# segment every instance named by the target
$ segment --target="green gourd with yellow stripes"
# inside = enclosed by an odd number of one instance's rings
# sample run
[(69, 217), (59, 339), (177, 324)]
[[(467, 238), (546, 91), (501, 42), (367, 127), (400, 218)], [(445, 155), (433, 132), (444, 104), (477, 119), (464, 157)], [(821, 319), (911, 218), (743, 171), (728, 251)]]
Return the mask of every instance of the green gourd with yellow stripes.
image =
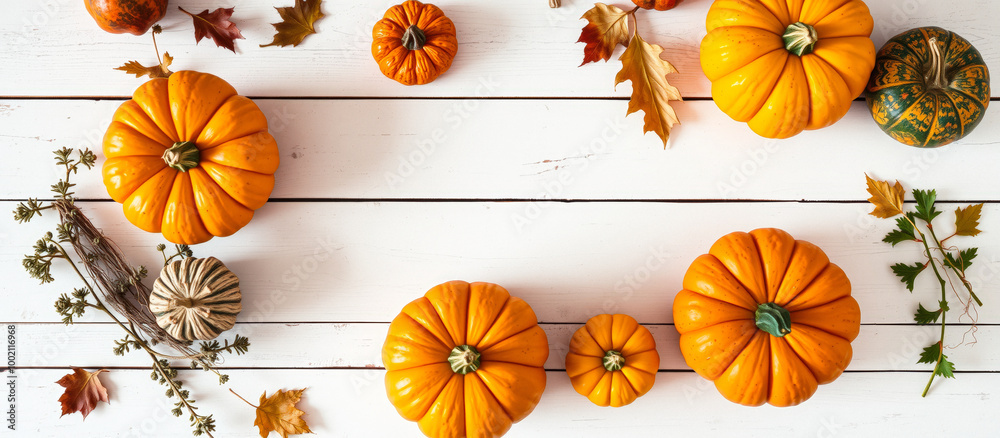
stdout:
[(954, 33), (938, 27), (923, 27), (910, 30), (893, 37), (879, 51), (867, 89), (866, 100), (874, 120), (888, 135), (900, 142), (914, 147), (939, 147), (964, 137), (980, 123), (988, 106), (990, 97), (989, 71), (979, 51), (965, 39)]

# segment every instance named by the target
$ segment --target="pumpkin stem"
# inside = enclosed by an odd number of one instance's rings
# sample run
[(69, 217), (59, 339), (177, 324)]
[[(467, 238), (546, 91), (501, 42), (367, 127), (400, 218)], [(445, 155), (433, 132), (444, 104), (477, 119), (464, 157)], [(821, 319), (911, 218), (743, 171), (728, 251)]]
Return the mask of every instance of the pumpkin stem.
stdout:
[(946, 64), (940, 47), (938, 46), (936, 38), (932, 37), (928, 41), (930, 56), (930, 68), (926, 79), (928, 87), (933, 88), (945, 89), (948, 85), (946, 74)]
[(755, 313), (755, 323), (758, 328), (776, 337), (782, 337), (790, 333), (792, 324), (790, 314), (787, 310), (774, 303), (765, 303), (759, 305)]
[(203, 305), (202, 301), (191, 297), (186, 297), (182, 298), (177, 298), (171, 299), (169, 305), (173, 307), (180, 307), (191, 310), (195, 312), (203, 317), (207, 317), (211, 314), (211, 310), (207, 307)]
[(818, 33), (813, 26), (802, 22), (797, 22), (788, 26), (782, 37), (788, 51), (798, 56), (802, 56), (811, 53), (819, 39)]
[(451, 366), (452, 370), (456, 373), (464, 375), (477, 370), (480, 365), (480, 358), (481, 354), (473, 347), (469, 345), (461, 345), (454, 348), (450, 354), (448, 360)]
[(613, 350), (608, 350), (603, 358), (603, 365), (607, 371), (612, 371), (612, 372), (621, 370), (625, 364), (625, 358), (620, 352)]
[(178, 142), (164, 152), (162, 158), (168, 166), (185, 173), (189, 169), (197, 167), (200, 161), (200, 150), (193, 142)]
[(401, 38), (403, 46), (409, 50), (421, 50), (426, 43), (426, 34), (415, 24), (408, 27)]

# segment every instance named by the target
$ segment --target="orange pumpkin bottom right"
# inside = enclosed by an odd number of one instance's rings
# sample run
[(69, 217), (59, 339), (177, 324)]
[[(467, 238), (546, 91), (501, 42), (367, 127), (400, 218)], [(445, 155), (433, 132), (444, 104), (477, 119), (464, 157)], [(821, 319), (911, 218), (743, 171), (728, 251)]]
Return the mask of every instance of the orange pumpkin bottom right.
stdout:
[(821, 384), (830, 383), (840, 376), (852, 359), (851, 342), (857, 337), (860, 327), (860, 308), (851, 294), (850, 281), (840, 267), (830, 262), (826, 254), (816, 245), (795, 238), (780, 229), (766, 228), (752, 231), (731, 233), (716, 241), (707, 254), (699, 256), (688, 269), (683, 280), (683, 289), (676, 295), (673, 305), (673, 319), (680, 336), (680, 349), (687, 364), (701, 376), (712, 381), (726, 399), (746, 406), (757, 406), (767, 403), (776, 406), (793, 406), (808, 400)]

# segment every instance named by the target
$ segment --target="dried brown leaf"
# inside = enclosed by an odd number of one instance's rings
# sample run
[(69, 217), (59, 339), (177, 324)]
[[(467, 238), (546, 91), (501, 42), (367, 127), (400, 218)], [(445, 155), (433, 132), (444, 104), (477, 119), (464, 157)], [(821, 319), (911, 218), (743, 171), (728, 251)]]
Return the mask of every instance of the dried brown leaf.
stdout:
[(320, 10), (321, 0), (295, 0), (295, 4), (291, 7), (275, 7), (283, 21), (279, 23), (273, 23), (276, 33), (272, 42), (260, 47), (275, 46), (296, 46), (302, 42), (305, 37), (316, 32), (314, 25), (316, 21), (325, 16)]
[(194, 23), (196, 43), (200, 42), (204, 37), (208, 36), (219, 46), (235, 52), (235, 39), (244, 39), (236, 25), (230, 20), (235, 8), (219, 8), (211, 12), (207, 9), (197, 14), (193, 14), (180, 7), (177, 8), (183, 12), (192, 17)]
[(679, 121), (674, 110), (668, 102), (672, 100), (682, 100), (679, 90), (668, 83), (665, 76), (678, 72), (670, 63), (660, 57), (663, 48), (655, 44), (648, 44), (636, 33), (625, 51), (620, 57), (623, 66), (616, 76), (616, 85), (629, 79), (632, 83), (632, 93), (628, 108), (627, 115), (640, 110), (644, 111), (644, 132), (654, 131), (662, 140), (665, 148), (669, 136), (671, 127)]
[(974, 205), (970, 205), (965, 208), (956, 208), (956, 235), (965, 236), (975, 236), (982, 232), (978, 229), (979, 221), (981, 217), (982, 203)]
[(82, 413), (84, 420), (94, 410), (100, 401), (110, 404), (107, 390), (100, 381), (98, 374), (108, 371), (103, 368), (92, 373), (80, 368), (72, 367), (73, 373), (65, 375), (56, 383), (66, 388), (58, 400), (62, 407), (62, 415), (78, 412)]
[(628, 39), (628, 18), (629, 12), (624, 11), (612, 5), (611, 6), (600, 3), (596, 3), (594, 7), (586, 12), (581, 18), (588, 20), (588, 24), (584, 26), (578, 41), (586, 43), (584, 50), (584, 59), (581, 65), (600, 60), (609, 61), (616, 46), (620, 44), (624, 46)]
[(254, 425), (258, 427), (262, 438), (266, 438), (272, 430), (284, 437), (287, 438), (289, 434), (297, 434), (312, 433), (305, 421), (301, 418), (304, 412), (296, 408), (295, 404), (299, 402), (304, 389), (285, 391), (279, 390), (270, 397), (266, 397), (266, 391), (262, 395), (256, 411), (257, 416)]
[(142, 65), (136, 61), (128, 61), (123, 66), (115, 68), (115, 70), (123, 71), (128, 74), (133, 74), (138, 78), (143, 76), (147, 76), (150, 78), (168, 78), (173, 72), (168, 69), (174, 59), (169, 54), (165, 52), (161, 64), (155, 66), (147, 67)]
[(867, 191), (873, 196), (867, 200), (872, 203), (876, 208), (868, 214), (881, 218), (890, 218), (903, 213), (903, 201), (905, 192), (901, 184), (897, 180), (894, 185), (890, 185), (888, 181), (875, 181), (866, 174), (867, 186)]

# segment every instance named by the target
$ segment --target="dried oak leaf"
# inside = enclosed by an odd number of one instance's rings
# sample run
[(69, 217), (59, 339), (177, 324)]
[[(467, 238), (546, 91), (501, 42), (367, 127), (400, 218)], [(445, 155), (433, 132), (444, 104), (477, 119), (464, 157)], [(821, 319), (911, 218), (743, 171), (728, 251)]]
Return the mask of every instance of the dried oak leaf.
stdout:
[(259, 428), (261, 438), (266, 438), (272, 430), (279, 433), (283, 438), (287, 438), (289, 434), (297, 434), (312, 433), (305, 421), (301, 418), (304, 412), (296, 408), (295, 404), (299, 402), (304, 389), (285, 391), (279, 390), (267, 398), (265, 390), (260, 399), (260, 405), (256, 407), (257, 418), (253, 424)]
[(56, 383), (67, 388), (58, 400), (62, 407), (62, 416), (71, 413), (80, 412), (84, 419), (92, 412), (100, 401), (110, 403), (107, 390), (102, 384), (98, 376), (102, 372), (108, 371), (103, 368), (92, 373), (80, 368), (72, 367), (73, 373), (65, 375)]
[(230, 20), (235, 8), (219, 8), (211, 12), (207, 9), (197, 14), (193, 14), (180, 7), (177, 8), (183, 12), (192, 17), (195, 29), (195, 33), (196, 43), (200, 42), (204, 37), (208, 36), (219, 46), (230, 50), (235, 53), (235, 39), (244, 39), (236, 25)]
[(904, 189), (900, 183), (896, 180), (895, 185), (890, 185), (888, 181), (878, 181), (871, 179), (866, 173), (867, 191), (873, 196), (867, 200), (874, 205), (875, 209), (868, 214), (881, 218), (890, 218), (902, 214), (904, 194)]
[(644, 132), (654, 131), (661, 139), (665, 148), (669, 136), (671, 127), (679, 122), (674, 110), (668, 103), (672, 100), (682, 100), (679, 90), (667, 82), (666, 75), (678, 72), (668, 61), (659, 58), (663, 48), (655, 44), (649, 45), (636, 32), (625, 51), (620, 57), (623, 66), (616, 76), (615, 85), (628, 80), (632, 82), (632, 93), (628, 108), (627, 115), (640, 110), (644, 111)]
[(581, 66), (589, 62), (595, 62), (599, 60), (609, 60), (617, 44), (625, 45), (628, 39), (628, 18), (629, 12), (624, 11), (612, 5), (611, 6), (600, 3), (596, 3), (594, 7), (586, 12), (581, 18), (588, 20), (588, 24), (584, 26), (578, 41), (586, 43), (584, 50), (584, 59)]
[(965, 236), (975, 236), (982, 232), (978, 229), (983, 203), (971, 205), (964, 208), (956, 208), (956, 235)]
[(273, 46), (277, 45), (281, 47), (289, 45), (296, 46), (307, 36), (316, 32), (314, 25), (316, 21), (325, 16), (320, 10), (321, 0), (296, 0), (293, 7), (275, 7), (283, 21), (279, 23), (273, 23), (276, 33), (272, 42), (261, 47)]
[(149, 67), (144, 66), (136, 61), (132, 61), (126, 62), (123, 66), (115, 68), (115, 70), (125, 71), (128, 74), (133, 74), (138, 78), (142, 76), (147, 76), (150, 78), (168, 78), (173, 72), (168, 69), (174, 59), (166, 52), (164, 52), (162, 63), (158, 65)]

